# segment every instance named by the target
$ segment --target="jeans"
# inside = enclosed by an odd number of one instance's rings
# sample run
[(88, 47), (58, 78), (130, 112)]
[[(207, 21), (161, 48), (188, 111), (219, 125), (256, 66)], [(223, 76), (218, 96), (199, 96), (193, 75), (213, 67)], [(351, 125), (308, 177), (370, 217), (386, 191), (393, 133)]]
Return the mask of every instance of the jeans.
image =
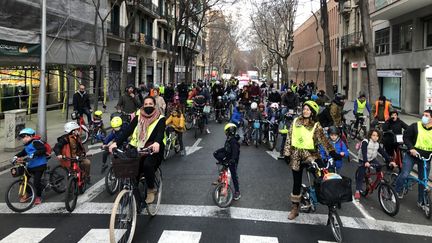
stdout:
[[(417, 163), (418, 169), (418, 175), (420, 180), (423, 180), (424, 176), (423, 161), (419, 159), (414, 157), (407, 153), (403, 158), (402, 169), (402, 170), (397, 179), (396, 182), (395, 188), (396, 192), (401, 193), (402, 191), (405, 180), (413, 169), (414, 163)], [(423, 202), (424, 186), (419, 183), (418, 186), (418, 202)], [(429, 161), (426, 173), (428, 177), (430, 171), (430, 163)]]
[[(360, 160), (359, 159), (359, 164), (361, 164), (361, 165), (358, 169), (358, 173), (356, 179), (356, 190), (359, 191), (362, 189), (362, 185), (365, 177), (366, 168), (364, 165), (365, 162)], [(370, 165), (375, 168), (375, 169), (377, 173), (381, 171), (382, 165), (375, 159), (371, 160), (373, 161), (369, 161)]]
[(364, 122), (364, 119), (360, 117), (364, 115), (361, 113), (356, 113), (355, 116), (355, 120), (356, 118), (354, 126), (357, 130), (359, 124), (361, 120)]
[(230, 163), (229, 167), (230, 173), (231, 171), (231, 176), (233, 183), (235, 191), (236, 192), (240, 192), (239, 188), (238, 173), (237, 175), (238, 162), (236, 161), (237, 162)]
[(79, 108), (78, 111), (79, 115), (83, 116), (81, 115), (85, 114), (87, 117), (87, 124), (91, 124), (92, 123), (92, 119), (90, 110), (87, 108)]

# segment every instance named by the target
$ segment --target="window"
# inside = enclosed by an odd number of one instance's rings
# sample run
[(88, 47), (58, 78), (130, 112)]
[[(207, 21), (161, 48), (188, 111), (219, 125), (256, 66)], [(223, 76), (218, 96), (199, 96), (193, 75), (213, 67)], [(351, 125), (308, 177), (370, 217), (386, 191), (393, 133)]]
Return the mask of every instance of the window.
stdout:
[(389, 54), (389, 32), (390, 32), (389, 28), (384, 28), (386, 29), (379, 30), (375, 32), (375, 51), (376, 55), (382, 55)]
[(411, 51), (412, 49), (412, 37), (413, 25), (411, 21), (402, 24), (396, 25), (393, 26), (392, 41), (392, 51), (396, 53), (399, 52), (407, 51)]
[(425, 24), (424, 41), (426, 49), (428, 47), (432, 47), (432, 18), (431, 18), (427, 20), (426, 19)]

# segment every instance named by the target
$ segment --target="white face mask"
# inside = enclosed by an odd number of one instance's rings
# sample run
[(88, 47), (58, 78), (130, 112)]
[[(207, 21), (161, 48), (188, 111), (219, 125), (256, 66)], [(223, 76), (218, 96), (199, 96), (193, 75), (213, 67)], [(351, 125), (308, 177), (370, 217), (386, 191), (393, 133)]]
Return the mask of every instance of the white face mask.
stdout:
[(422, 120), (422, 124), (424, 125), (427, 125), (429, 123), (430, 119), (429, 117), (423, 116), (421, 122)]

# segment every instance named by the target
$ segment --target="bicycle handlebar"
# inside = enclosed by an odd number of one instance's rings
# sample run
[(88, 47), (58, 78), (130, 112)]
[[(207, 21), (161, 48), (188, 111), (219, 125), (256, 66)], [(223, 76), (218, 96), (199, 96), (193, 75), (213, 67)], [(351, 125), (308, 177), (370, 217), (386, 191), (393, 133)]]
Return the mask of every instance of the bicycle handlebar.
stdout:
[(432, 156), (432, 153), (430, 153), (428, 158), (427, 159), (424, 157), (420, 155), (421, 154), (417, 152), (416, 155), (416, 157), (424, 161), (428, 161), (431, 160)]

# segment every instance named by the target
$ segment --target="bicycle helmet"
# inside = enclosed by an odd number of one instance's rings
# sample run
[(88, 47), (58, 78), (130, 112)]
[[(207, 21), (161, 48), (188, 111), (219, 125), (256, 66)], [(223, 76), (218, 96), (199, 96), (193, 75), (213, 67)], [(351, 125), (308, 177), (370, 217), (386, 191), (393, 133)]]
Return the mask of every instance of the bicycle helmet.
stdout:
[(220, 102), (222, 100), (222, 96), (217, 96), (217, 98)]
[(235, 135), (237, 128), (235, 124), (233, 123), (229, 123), (225, 125), (224, 130), (225, 134), (228, 135)]
[(69, 122), (65, 124), (64, 127), (64, 131), (67, 133), (69, 133), (76, 129), (78, 129), (81, 127), (75, 122)]
[(26, 136), (27, 135), (32, 136), (36, 134), (36, 131), (34, 129), (30, 128), (25, 128), (23, 129), (19, 132), (19, 136), (22, 137)]
[(276, 103), (272, 103), (270, 106), (270, 108), (277, 109), (279, 109), (279, 105)]
[(304, 105), (307, 105), (311, 110), (315, 117), (317, 115), (319, 111), (319, 107), (317, 103), (315, 101), (309, 100), (305, 102), (304, 101)]
[(103, 113), (101, 110), (98, 110), (94, 112), (94, 115), (97, 117), (101, 118)]
[(256, 109), (258, 108), (258, 104), (256, 102), (252, 102), (254, 103), (251, 103), (251, 109), (255, 110)]
[(328, 133), (329, 135), (333, 134), (340, 135), (340, 130), (339, 128), (335, 126), (331, 126), (330, 128), (329, 126)]
[(115, 116), (117, 117), (114, 117), (112, 118), (110, 124), (111, 122), (111, 126), (113, 129), (121, 127), (123, 122), (121, 118), (122, 117)]
[(318, 99), (318, 95), (314, 94), (312, 95), (311, 96), (311, 100), (316, 101)]

